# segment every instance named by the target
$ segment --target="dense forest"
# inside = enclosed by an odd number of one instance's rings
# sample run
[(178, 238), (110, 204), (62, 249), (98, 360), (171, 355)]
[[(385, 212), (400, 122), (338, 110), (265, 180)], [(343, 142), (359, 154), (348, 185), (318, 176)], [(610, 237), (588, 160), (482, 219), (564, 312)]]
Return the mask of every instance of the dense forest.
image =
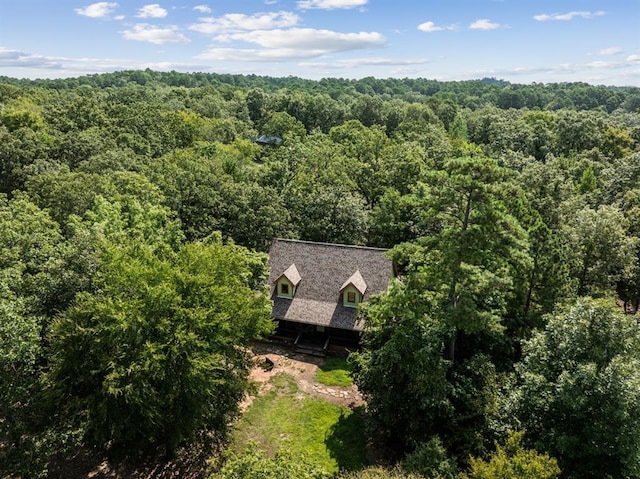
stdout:
[[(268, 247), (275, 237), (385, 247), (401, 272), (388, 289), (360, 309), (367, 321), (360, 350), (351, 354), (352, 376), (366, 400), (366, 435), (383, 467), (343, 473), (347, 478), (628, 478), (640, 476), (640, 335), (636, 314), (640, 305), (640, 88), (595, 86), (582, 83), (518, 85), (495, 79), (455, 82), (414, 79), (311, 80), (234, 75), (161, 73), (146, 69), (59, 80), (0, 79), (0, 466), (6, 477), (45, 477), (52, 462), (79, 448), (174, 458), (179, 448), (205, 440), (215, 443), (211, 454), (222, 455), (229, 426), (239, 413), (238, 404), (248, 387), (249, 344), (271, 334), (270, 302), (265, 289)], [(212, 477), (326, 478), (326, 473), (296, 460), (248, 455), (220, 462)]]

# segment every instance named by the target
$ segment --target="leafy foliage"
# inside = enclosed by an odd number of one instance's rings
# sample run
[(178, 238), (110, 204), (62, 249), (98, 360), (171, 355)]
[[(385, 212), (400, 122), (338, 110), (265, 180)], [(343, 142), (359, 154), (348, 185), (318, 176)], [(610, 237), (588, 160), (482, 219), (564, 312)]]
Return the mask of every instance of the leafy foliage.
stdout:
[(524, 358), (518, 370), (521, 383), (512, 398), (515, 415), (525, 432), (525, 439), (537, 449), (556, 457), (566, 477), (632, 477), (638, 474), (640, 443), (637, 433), (640, 422), (639, 353), (640, 337), (635, 319), (622, 314), (603, 301), (580, 299), (574, 304), (549, 318), (545, 330), (536, 333), (525, 345)]
[(259, 289), (264, 277), (265, 259), (239, 247), (223, 245), (219, 239), (212, 238), (208, 243), (194, 243), (184, 246), (175, 254), (157, 255), (148, 247), (136, 244), (107, 248), (101, 261), (97, 292), (80, 294), (72, 306), (53, 323), (51, 337), (51, 369), (46, 381), (59, 409), (83, 425), (87, 435), (99, 444), (136, 445), (143, 448), (163, 444), (170, 454), (181, 441), (191, 438), (196, 430), (204, 428), (222, 432), (237, 410), (237, 404), (244, 392), (248, 365), (246, 353), (240, 348), (251, 339), (267, 333), (270, 328), (268, 301)]
[(407, 471), (418, 473), (422, 476), (427, 477), (432, 477), (440, 479), (452, 479), (457, 477), (457, 466), (448, 456), (447, 451), (438, 437), (434, 436), (429, 441), (422, 443), (411, 453), (406, 456), (402, 462), (402, 468)]
[[(368, 321), (363, 350), (354, 359), (354, 377), (369, 401), (369, 430), (380, 443), (392, 444), (397, 460), (409, 455), (416, 463), (465, 464), (469, 456), (482, 457), (524, 411), (524, 402), (496, 417), (499, 389), (513, 383), (513, 369), (521, 362), (523, 341), (535, 341), (559, 303), (571, 304), (580, 295), (619, 299), (627, 313), (640, 308), (640, 169), (640, 90), (578, 83), (519, 85), (492, 78), (458, 83), (419, 79), (302, 79), (144, 70), (35, 82), (0, 77), (0, 242), (0, 469), (14, 475), (44, 474), (49, 452), (82, 435), (104, 446), (134, 443), (171, 450), (195, 429), (209, 426), (222, 436), (246, 382), (243, 346), (248, 339), (267, 330), (268, 300), (262, 295), (264, 258), (234, 245), (266, 252), (274, 236), (390, 248), (403, 282), (362, 310)], [(575, 408), (591, 418), (588, 407), (605, 407), (588, 401), (602, 390), (612, 393), (612, 424), (626, 411), (633, 418), (633, 401), (618, 404), (614, 397), (636, 391), (624, 364), (577, 368), (578, 359), (569, 355), (554, 359), (567, 374), (550, 379), (545, 393), (566, 395), (528, 412), (529, 429), (557, 422)], [(526, 445), (557, 456), (566, 477), (578, 476), (584, 463), (565, 452), (574, 439), (564, 429), (551, 439), (540, 432), (524, 436)], [(612, 475), (635, 469), (630, 458), (620, 466), (612, 457), (631, 457), (636, 444), (620, 425), (620, 438), (607, 460)], [(599, 444), (609, 429), (573, 425), (584, 444)], [(283, 144), (262, 146), (252, 141), (263, 133), (282, 136)], [(362, 476), (401, 476), (400, 471), (369, 469)], [(598, 327), (590, 341), (595, 344), (607, 337), (607, 329)], [(532, 375), (532, 353), (527, 345), (523, 367)]]
[(214, 474), (210, 479), (230, 479), (251, 478), (274, 479), (327, 479), (332, 476), (310, 460), (304, 455), (296, 454), (286, 450), (279, 451), (273, 459), (267, 457), (254, 446), (248, 448), (239, 455), (231, 455), (219, 472)]
[[(418, 241), (418, 249), (405, 260), (401, 249), (396, 254), (397, 260), (408, 264), (408, 272), (415, 272), (420, 281), (434, 293), (437, 301), (447, 305), (442, 313), (454, 328), (468, 334), (499, 329), (500, 316), (505, 307), (505, 294), (513, 287), (513, 267), (527, 267), (529, 260), (525, 233), (517, 220), (508, 211), (504, 199), (506, 172), (491, 159), (460, 158), (447, 161), (442, 170), (433, 173), (419, 203), (422, 209), (421, 228), (424, 234)], [(454, 360), (455, 350), (451, 349), (449, 359)]]
[(400, 452), (437, 433), (453, 414), (453, 407), (448, 398), (451, 393), (451, 385), (446, 381), (447, 367), (442, 355), (442, 349), (448, 330), (446, 326), (428, 316), (425, 311), (428, 306), (416, 301), (412, 291), (407, 291), (407, 287), (398, 283), (393, 283), (388, 291), (366, 305), (367, 326), (363, 338), (365, 350), (351, 355), (354, 379), (360, 390), (366, 398), (373, 434), (388, 444), (397, 446)]
[(59, 228), (46, 212), (41, 210), (22, 193), (9, 200), (0, 196), (0, 398), (0, 469), (27, 475), (31, 474), (38, 475), (46, 462), (47, 447), (43, 432), (39, 427), (39, 412), (42, 406), (38, 380), (45, 352), (41, 332), (47, 329), (52, 308), (64, 307), (64, 300), (57, 295), (62, 294), (65, 257), (65, 253)]
[(461, 479), (499, 479), (503, 478), (522, 479), (553, 479), (559, 477), (560, 471), (556, 460), (545, 454), (540, 454), (533, 450), (527, 450), (522, 447), (522, 433), (513, 433), (507, 440), (505, 446), (497, 445), (496, 450), (487, 461), (477, 458), (471, 458), (469, 474), (463, 474)]

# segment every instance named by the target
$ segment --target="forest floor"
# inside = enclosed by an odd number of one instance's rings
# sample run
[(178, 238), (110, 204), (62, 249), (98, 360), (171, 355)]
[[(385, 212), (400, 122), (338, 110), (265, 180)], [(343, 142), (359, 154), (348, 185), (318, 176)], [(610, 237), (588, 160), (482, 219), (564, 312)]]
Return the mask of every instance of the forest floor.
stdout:
[[(130, 454), (118, 459), (90, 449), (84, 449), (60, 456), (52, 462), (47, 478), (54, 479), (166, 479), (172, 478), (191, 479), (205, 479), (210, 466), (208, 460), (219, 452), (219, 447), (214, 438), (203, 438), (190, 448), (180, 450), (176, 459), (168, 460), (161, 458), (137, 458)], [(263, 342), (252, 345), (254, 365), (250, 373), (250, 380), (253, 386), (251, 394), (247, 395), (241, 404), (241, 412), (246, 412), (257, 398), (269, 394), (278, 382), (273, 380), (284, 375), (293, 379), (297, 387), (296, 394), (298, 399), (309, 397), (328, 402), (343, 409), (354, 410), (363, 405), (362, 397), (354, 384), (328, 385), (319, 374), (329, 359), (296, 353), (286, 344)]]

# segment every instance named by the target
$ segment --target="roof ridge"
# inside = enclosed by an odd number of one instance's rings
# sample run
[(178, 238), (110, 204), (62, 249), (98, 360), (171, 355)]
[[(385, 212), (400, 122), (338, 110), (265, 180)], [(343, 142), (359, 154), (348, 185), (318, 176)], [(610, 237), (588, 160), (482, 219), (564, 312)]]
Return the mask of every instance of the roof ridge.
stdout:
[(344, 281), (344, 282), (339, 290), (341, 292), (350, 284), (354, 286), (363, 296), (366, 291), (367, 284), (358, 268), (348, 279)]
[(274, 281), (276, 281), (283, 276), (287, 278), (295, 287), (301, 282), (301, 277), (297, 268), (294, 262)]

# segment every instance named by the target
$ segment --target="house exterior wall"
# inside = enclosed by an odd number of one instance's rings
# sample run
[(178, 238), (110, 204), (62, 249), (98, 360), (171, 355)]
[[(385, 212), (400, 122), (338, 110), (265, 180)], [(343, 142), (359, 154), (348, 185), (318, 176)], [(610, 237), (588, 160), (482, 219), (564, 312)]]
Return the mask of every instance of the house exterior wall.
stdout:
[[(292, 299), (294, 295), (295, 291), (295, 287), (286, 277), (281, 277), (277, 282), (276, 286), (277, 288), (276, 295), (280, 298)], [(287, 293), (283, 292), (283, 285), (287, 285), (286, 286)]]
[[(344, 307), (357, 308), (357, 306), (362, 300), (360, 292), (352, 285), (347, 285), (349, 286), (345, 287), (342, 293), (343, 305)], [(351, 302), (348, 300), (350, 295), (349, 293), (353, 294), (355, 301)]]

